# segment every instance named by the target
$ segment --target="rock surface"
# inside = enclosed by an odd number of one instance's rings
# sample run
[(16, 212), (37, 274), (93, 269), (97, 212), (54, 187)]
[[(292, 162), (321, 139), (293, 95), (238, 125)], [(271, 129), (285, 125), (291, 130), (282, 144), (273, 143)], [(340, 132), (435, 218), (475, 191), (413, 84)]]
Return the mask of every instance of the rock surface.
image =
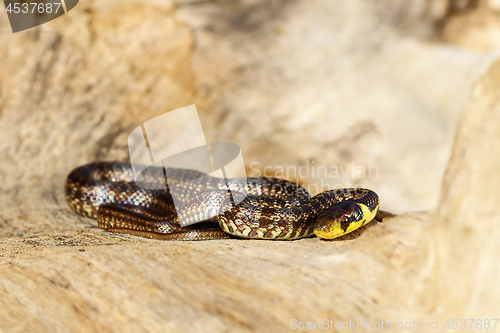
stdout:
[(446, 9), (438, 22), (441, 30), (440, 34), (443, 41), (461, 47), (477, 51), (485, 51), (498, 50), (500, 47), (500, 3), (496, 0), (467, 0), (463, 1), (451, 0), (447, 1)]
[[(499, 291), (494, 282), (498, 274), (491, 265), (498, 262), (494, 223), (496, 217), (498, 154), (498, 63), (477, 85), (464, 113), (443, 186), (441, 180), (449, 155), (456, 123), (473, 81), (493, 56), (453, 49), (419, 33), (429, 22), (420, 18), (426, 0), (409, 9), (405, 2), (325, 1), (291, 1), (183, 2), (115, 0), (106, 2), (82, 1), (71, 13), (40, 27), (10, 36), (6, 18), (0, 16), (0, 177), (2, 188), (0, 195), (0, 286), (0, 329), (4, 331), (40, 332), (67, 331), (287, 331), (294, 321), (309, 322), (327, 319), (335, 322), (362, 319), (374, 322), (427, 321), (430, 317), (496, 315), (480, 309), (496, 309)], [(76, 216), (64, 202), (63, 181), (72, 168), (96, 160), (127, 160), (127, 136), (133, 128), (159, 114), (193, 103), (197, 104), (207, 141), (233, 141), (241, 146), (250, 175), (265, 171), (278, 174), (280, 167), (309, 167), (306, 175), (282, 174), (286, 178), (297, 179), (314, 191), (343, 182), (357, 182), (379, 192), (383, 208), (399, 213), (439, 207), (437, 214), (426, 212), (406, 214), (366, 229), (357, 239), (330, 242), (313, 239), (285, 242), (227, 240), (204, 242), (162, 242), (108, 233), (98, 228), (95, 221)], [(377, 173), (371, 176), (320, 177), (312, 175), (313, 167), (376, 167)]]
[[(498, 264), (500, 260), (499, 229), (500, 214), (498, 207), (500, 200), (500, 176), (498, 172), (500, 164), (500, 63), (497, 61), (477, 83), (463, 113), (455, 140), (451, 158), (444, 178), (439, 207), (436, 215), (435, 244), (436, 268), (434, 275), (440, 298), (439, 310), (450, 314), (450, 318), (495, 318), (497, 311), (500, 300), (500, 290), (496, 281), (500, 278), (500, 270)], [(468, 278), (456, 278), (461, 275)]]

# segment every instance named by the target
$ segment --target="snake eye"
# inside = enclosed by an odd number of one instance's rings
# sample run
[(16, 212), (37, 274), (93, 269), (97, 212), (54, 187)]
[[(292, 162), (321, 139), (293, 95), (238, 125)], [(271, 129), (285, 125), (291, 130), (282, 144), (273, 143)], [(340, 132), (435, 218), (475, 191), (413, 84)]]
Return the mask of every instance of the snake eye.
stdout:
[(340, 220), (341, 222), (341, 228), (345, 231), (348, 227), (350, 223), (349, 218), (345, 215), (343, 215)]

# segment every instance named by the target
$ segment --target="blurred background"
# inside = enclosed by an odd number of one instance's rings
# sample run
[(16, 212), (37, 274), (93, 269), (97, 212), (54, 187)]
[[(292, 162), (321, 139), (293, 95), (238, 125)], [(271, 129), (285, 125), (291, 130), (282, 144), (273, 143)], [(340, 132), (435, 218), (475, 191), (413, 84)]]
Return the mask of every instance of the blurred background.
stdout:
[(241, 146), (248, 176), (268, 175), (300, 181), (314, 194), (332, 187), (355, 185), (372, 188), (381, 196), (382, 208), (397, 213), (434, 208), (460, 113), (474, 81), (497, 55), (500, 44), (500, 2), (496, 0), (366, 0), (332, 1), (324, 0), (154, 1), (125, 0), (87, 1), (81, 2), (68, 13), (46, 24), (13, 35), (4, 9), (0, 10), (0, 170), (3, 233), (11, 233), (68, 227), (67, 217), (74, 216), (64, 202), (63, 184), (66, 176), (74, 167), (98, 160), (128, 160), (127, 137), (134, 128), (159, 114), (196, 103), (207, 141), (229, 141)]
[[(13, 34), (4, 7), (0, 5), (0, 229), (0, 330), (25, 332), (110, 331), (124, 332), (151, 331), (278, 331), (289, 328), (290, 318), (307, 321), (324, 319), (341, 320), (364, 318), (370, 321), (424, 321), (446, 318), (497, 318), (498, 240), (495, 223), (498, 219), (498, 164), (496, 142), (500, 65), (495, 65), (470, 93), (475, 81), (500, 55), (500, 0), (228, 0), (224, 1), (112, 0), (82, 0), (69, 12), (45, 24)], [(382, 209), (398, 213), (434, 209), (440, 202), (438, 213), (408, 213), (367, 230), (354, 241), (327, 241), (312, 238), (289, 242), (226, 240), (203, 242), (165, 242), (106, 232), (93, 220), (78, 216), (67, 206), (63, 185), (70, 170), (83, 164), (106, 160), (129, 161), (127, 139), (132, 130), (155, 116), (195, 103), (207, 142), (227, 141), (240, 145), (248, 176), (276, 176), (299, 181), (313, 193), (339, 186), (364, 186), (379, 192)], [(174, 149), (177, 142), (165, 139), (161, 144)], [(453, 156), (443, 179), (456, 133)], [(170, 129), (184, 135), (189, 126)], [(460, 115), (468, 98), (467, 113)]]

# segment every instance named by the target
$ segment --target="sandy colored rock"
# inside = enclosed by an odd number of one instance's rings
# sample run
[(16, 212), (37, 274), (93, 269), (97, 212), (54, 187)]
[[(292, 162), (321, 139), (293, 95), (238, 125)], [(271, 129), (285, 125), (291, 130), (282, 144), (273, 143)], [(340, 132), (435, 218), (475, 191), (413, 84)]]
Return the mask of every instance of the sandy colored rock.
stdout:
[[(435, 254), (437, 261), (434, 281), (438, 282), (440, 297), (439, 310), (448, 313), (455, 318), (495, 318), (500, 300), (500, 290), (497, 285), (500, 274), (498, 267), (500, 252), (498, 240), (500, 213), (497, 209), (500, 201), (500, 177), (498, 173), (500, 166), (500, 98), (500, 62), (496, 62), (476, 84), (470, 99), (462, 115), (451, 157), (444, 179), (439, 208), (436, 215)], [(456, 278), (461, 275), (468, 278)]]
[(484, 52), (497, 50), (500, 46), (500, 25), (499, 21), (500, 11), (500, 1), (496, 0), (440, 0), (436, 1), (429, 1), (429, 6), (435, 9), (430, 12), (433, 14), (436, 30), (443, 41), (452, 45), (471, 50)]
[(488, 51), (500, 48), (500, 12), (486, 9), (479, 9), (455, 15), (447, 20), (442, 32), (442, 37), (444, 41), (454, 45), (468, 49), (480, 51)]
[[(176, 2), (124, 0), (100, 2), (82, 1), (69, 14), (40, 27), (11, 36), (6, 18), (0, 16), (0, 179), (2, 186), (0, 193), (0, 330), (17, 332), (270, 331), (290, 330), (291, 320), (310, 322), (326, 319), (341, 323), (350, 319), (423, 322), (439, 316), (477, 314), (482, 305), (495, 309), (496, 291), (490, 264), (497, 262), (493, 228), (473, 229), (471, 216), (488, 225), (494, 223), (494, 193), (484, 187), (495, 182), (496, 163), (484, 153), (495, 153), (496, 117), (487, 110), (496, 110), (497, 67), (478, 85), (462, 120), (440, 203), (438, 198), (458, 118), (476, 76), (488, 66), (492, 55), (472, 53), (444, 45), (415, 31), (428, 30), (429, 19), (420, 18), (425, 0), (408, 9), (403, 2), (307, 1)], [(343, 181), (359, 182), (381, 194), (382, 208), (399, 213), (440, 207), (436, 218), (432, 212), (408, 213), (366, 229), (355, 239), (328, 242), (313, 238), (290, 242), (227, 240), (204, 242), (163, 242), (104, 232), (92, 220), (76, 216), (65, 203), (63, 188), (65, 177), (74, 167), (97, 160), (127, 160), (127, 136), (133, 128), (161, 113), (196, 103), (207, 141), (231, 141), (240, 145), (250, 174), (285, 167), (308, 167), (309, 174), (283, 177), (297, 178), (313, 191), (319, 191), (322, 178), (329, 187)], [(324, 177), (311, 174), (312, 166), (377, 166), (377, 176)]]
[[(457, 117), (469, 91), (472, 78), (488, 63), (488, 55), (473, 54), (440, 46), (394, 28), (379, 11), (382, 7), (365, 7), (356, 1), (338, 3), (325, 1), (282, 6), (282, 20), (267, 20), (258, 2), (237, 13), (249, 20), (265, 19), (261, 25), (227, 24), (217, 29), (210, 19), (214, 17), (230, 17), (231, 6), (209, 7), (187, 7), (180, 10), (179, 17), (198, 29), (199, 41), (194, 63), (199, 84), (211, 93), (197, 103), (205, 126), (207, 141), (231, 141), (240, 145), (251, 175), (271, 174), (301, 181), (313, 192), (338, 186), (358, 185), (373, 188), (385, 198), (386, 208), (394, 212), (428, 209), (436, 206), (441, 178), (448, 157)], [(358, 175), (358, 168), (364, 168), (365, 174)], [(301, 168), (308, 170), (299, 175)]]

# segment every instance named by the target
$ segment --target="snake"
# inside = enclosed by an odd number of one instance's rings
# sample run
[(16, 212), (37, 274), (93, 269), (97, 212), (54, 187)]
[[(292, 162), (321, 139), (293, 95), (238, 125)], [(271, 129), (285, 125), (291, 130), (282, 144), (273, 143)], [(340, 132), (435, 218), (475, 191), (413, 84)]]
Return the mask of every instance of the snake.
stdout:
[[(340, 188), (322, 192), (312, 197), (304, 187), (292, 181), (271, 177), (252, 177), (223, 179), (209, 176), (194, 170), (171, 168), (161, 176), (154, 172), (145, 173), (143, 178), (150, 182), (163, 182), (168, 185), (163, 189), (153, 189), (141, 187), (135, 182), (132, 168), (129, 163), (112, 161), (108, 162), (96, 162), (74, 168), (65, 179), (65, 194), (67, 203), (77, 214), (96, 219), (99, 226), (108, 231), (161, 240), (205, 240), (231, 238), (247, 238), (273, 240), (292, 240), (315, 236), (325, 239), (336, 239), (357, 229), (373, 220), (379, 210), (379, 197), (374, 191), (362, 188)], [(180, 214), (175, 209), (173, 193), (178, 197), (183, 207)], [(186, 221), (202, 221), (182, 227), (179, 221), (180, 216)], [(233, 189), (228, 197), (227, 188), (228, 184)]]

